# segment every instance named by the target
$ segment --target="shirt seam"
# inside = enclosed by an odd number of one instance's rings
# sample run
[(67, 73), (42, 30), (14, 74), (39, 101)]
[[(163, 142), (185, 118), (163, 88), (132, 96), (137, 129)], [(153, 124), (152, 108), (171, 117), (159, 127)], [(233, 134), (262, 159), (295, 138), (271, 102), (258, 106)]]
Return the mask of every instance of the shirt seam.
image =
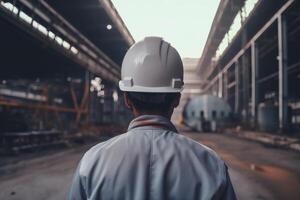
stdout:
[(152, 129), (151, 136), (151, 140), (150, 151), (150, 155), (149, 166), (150, 164), (149, 171), (150, 169), (149, 174), (150, 172), (149, 178), (150, 184), (149, 182), (150, 186), (150, 192), (149, 190), (150, 195), (149, 196), (151, 200), (152, 198), (152, 194), (153, 194), (152, 190), (154, 189), (152, 188), (153, 182), (152, 184), (153, 179), (152, 181), (153, 175), (153, 140), (154, 138), (153, 131)]

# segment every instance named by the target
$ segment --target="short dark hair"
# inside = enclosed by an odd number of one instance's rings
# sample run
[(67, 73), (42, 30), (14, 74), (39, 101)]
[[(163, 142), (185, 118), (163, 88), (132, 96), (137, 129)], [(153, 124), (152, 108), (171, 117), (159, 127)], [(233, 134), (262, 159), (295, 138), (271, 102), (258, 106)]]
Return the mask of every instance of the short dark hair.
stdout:
[(147, 112), (167, 112), (170, 108), (172, 103), (175, 99), (181, 93), (154, 93), (134, 92), (127, 92), (129, 100), (130, 100), (135, 108), (140, 111)]

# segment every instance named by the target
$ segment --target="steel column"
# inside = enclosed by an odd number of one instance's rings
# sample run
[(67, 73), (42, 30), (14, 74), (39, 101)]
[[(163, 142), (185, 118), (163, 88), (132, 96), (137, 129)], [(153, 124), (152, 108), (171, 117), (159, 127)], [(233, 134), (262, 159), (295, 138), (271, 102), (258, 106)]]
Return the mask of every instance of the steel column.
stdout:
[(287, 43), (287, 29), (286, 18), (282, 14), (278, 16), (278, 47), (279, 75), (279, 96), (278, 94), (279, 100), (279, 128), (282, 130), (286, 128), (287, 128), (288, 118), (288, 72), (287, 74), (288, 64)]
[(251, 83), (251, 90), (252, 94), (251, 105), (251, 111), (254, 127), (256, 124), (257, 114), (257, 110), (258, 92), (257, 82), (258, 72), (258, 53), (257, 46), (255, 42), (254, 41), (251, 45)]
[[(243, 46), (239, 52), (231, 59), (219, 73), (224, 73), (235, 61), (237, 59), (244, 54), (244, 53), (252, 44), (253, 43), (277, 20), (279, 15), (280, 15), (288, 9), (296, 0), (288, 0), (273, 16), (251, 39), (244, 45)], [(216, 75), (204, 89), (205, 92), (209, 87), (209, 86), (215, 82), (218, 78)], [(215, 68), (217, 64), (214, 66)], [(244, 41), (243, 43), (245, 43)], [(215, 62), (217, 63), (219, 62)]]
[(235, 87), (235, 113), (238, 113), (239, 111), (239, 87), (240, 83), (239, 72), (240, 69), (238, 68), (240, 68), (239, 61), (236, 61), (235, 64), (235, 84), (236, 82)]
[(219, 82), (218, 81), (219, 85), (218, 88), (219, 86), (218, 91), (218, 97), (221, 98), (223, 97), (223, 82), (222, 73), (221, 73), (218, 75), (219, 79), (218, 78)]
[(223, 75), (224, 77), (223, 76), (224, 84), (223, 86), (224, 92), (223, 96), (226, 101), (228, 101), (228, 73), (226, 70)]
[(249, 112), (250, 114), (249, 107), (249, 99), (250, 95), (249, 86), (250, 70), (251, 69), (250, 65), (249, 58), (248, 59), (249, 54), (245, 52), (242, 56), (241, 59), (241, 65), (243, 72), (243, 79), (241, 80), (243, 93), (242, 106), (241, 104), (242, 110), (243, 121), (244, 121), (246, 126), (248, 127), (249, 117)]

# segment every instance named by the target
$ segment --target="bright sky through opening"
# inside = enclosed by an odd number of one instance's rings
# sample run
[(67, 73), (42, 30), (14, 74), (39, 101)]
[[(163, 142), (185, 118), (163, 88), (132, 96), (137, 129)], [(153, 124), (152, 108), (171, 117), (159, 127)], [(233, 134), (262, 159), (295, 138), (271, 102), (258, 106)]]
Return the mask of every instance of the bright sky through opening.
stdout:
[(206, 41), (213, 19), (220, 1), (218, 0), (127, 0), (112, 0), (112, 1), (129, 30), (136, 41), (140, 40), (147, 36), (160, 36), (172, 44), (179, 52), (182, 57), (200, 57)]

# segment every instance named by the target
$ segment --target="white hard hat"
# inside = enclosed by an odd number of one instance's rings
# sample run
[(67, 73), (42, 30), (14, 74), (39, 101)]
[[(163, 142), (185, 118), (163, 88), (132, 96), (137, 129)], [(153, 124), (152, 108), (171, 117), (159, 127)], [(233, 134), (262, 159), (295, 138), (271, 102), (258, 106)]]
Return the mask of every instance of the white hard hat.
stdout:
[(121, 76), (122, 80), (119, 82), (119, 86), (122, 91), (137, 92), (162, 93), (175, 93), (183, 91), (183, 65), (180, 56), (175, 48), (161, 38), (157, 37), (146, 37), (145, 39), (133, 45), (127, 52), (124, 58), (122, 65)]

